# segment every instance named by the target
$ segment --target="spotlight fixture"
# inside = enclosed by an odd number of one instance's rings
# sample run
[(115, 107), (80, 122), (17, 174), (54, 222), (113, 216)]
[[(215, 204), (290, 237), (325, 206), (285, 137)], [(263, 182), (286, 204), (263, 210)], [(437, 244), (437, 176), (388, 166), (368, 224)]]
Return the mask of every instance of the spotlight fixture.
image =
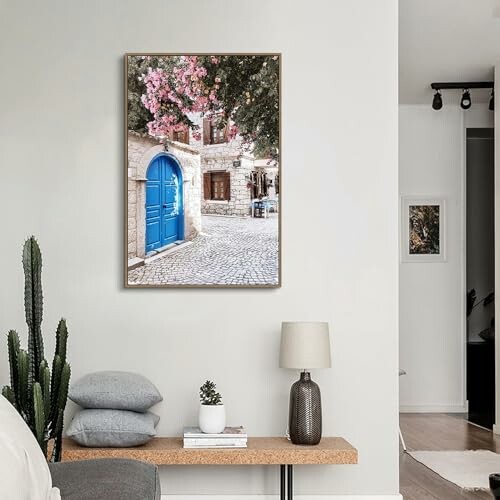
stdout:
[(470, 108), (472, 103), (470, 93), (468, 89), (464, 89), (462, 96), (460, 105), (462, 108), (462, 109), (466, 110)]
[(441, 94), (438, 89), (434, 96), (432, 104), (432, 108), (437, 111), (442, 109), (443, 104)]
[(489, 104), (489, 109), (490, 111), (494, 111), (495, 107), (494, 100), (494, 90), (492, 90), (490, 99)]
[(470, 89), (491, 89), (491, 96), (489, 106), (490, 111), (494, 109), (494, 81), (476, 81), (474, 82), (435, 82), (430, 85), (435, 93), (432, 103), (432, 108), (435, 110), (440, 110), (443, 106), (441, 92), (443, 90), (462, 90), (462, 95), (460, 105), (465, 111), (470, 108), (472, 104)]

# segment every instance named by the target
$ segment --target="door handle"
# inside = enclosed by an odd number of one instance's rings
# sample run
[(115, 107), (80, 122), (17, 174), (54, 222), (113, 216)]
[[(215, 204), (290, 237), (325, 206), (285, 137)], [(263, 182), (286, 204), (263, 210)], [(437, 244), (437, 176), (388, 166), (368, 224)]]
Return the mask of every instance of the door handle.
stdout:
[(164, 203), (163, 206), (164, 209), (167, 208), (167, 204)]

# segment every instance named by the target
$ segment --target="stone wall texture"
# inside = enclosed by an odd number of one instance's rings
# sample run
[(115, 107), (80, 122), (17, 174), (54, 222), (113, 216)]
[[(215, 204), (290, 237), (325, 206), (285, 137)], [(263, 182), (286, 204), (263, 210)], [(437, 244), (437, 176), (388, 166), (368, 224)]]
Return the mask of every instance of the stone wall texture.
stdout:
[[(254, 166), (254, 162), (253, 158), (247, 156), (239, 157), (239, 150), (234, 147), (230, 142), (225, 144), (213, 145), (204, 146), (201, 152), (201, 163), (202, 173), (213, 171), (224, 171), (230, 173), (230, 200), (226, 201), (218, 201), (202, 199), (201, 207), (202, 213), (209, 214), (239, 216), (249, 216), (251, 209), (250, 205), (251, 199), (251, 191), (247, 186)], [(241, 161), (239, 167), (234, 167), (233, 162), (237, 160)]]
[[(152, 158), (163, 150), (163, 146), (156, 140), (150, 137), (137, 134), (129, 131), (128, 138), (128, 190), (127, 237), (128, 247), (127, 252), (129, 260), (136, 257), (145, 258), (145, 192), (147, 176), (147, 169)], [(182, 168), (183, 180), (185, 240), (192, 240), (201, 230), (201, 167), (200, 154), (197, 147), (190, 146), (175, 142), (170, 142), (167, 151), (176, 157)]]

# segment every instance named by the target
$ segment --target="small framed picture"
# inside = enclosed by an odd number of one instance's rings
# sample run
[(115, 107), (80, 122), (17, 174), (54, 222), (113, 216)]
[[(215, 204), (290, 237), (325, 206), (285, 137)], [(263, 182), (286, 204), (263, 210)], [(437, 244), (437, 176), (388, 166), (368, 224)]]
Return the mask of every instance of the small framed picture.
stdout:
[(402, 196), (401, 201), (401, 262), (442, 262), (446, 261), (445, 232), (445, 199), (440, 197), (412, 196)]

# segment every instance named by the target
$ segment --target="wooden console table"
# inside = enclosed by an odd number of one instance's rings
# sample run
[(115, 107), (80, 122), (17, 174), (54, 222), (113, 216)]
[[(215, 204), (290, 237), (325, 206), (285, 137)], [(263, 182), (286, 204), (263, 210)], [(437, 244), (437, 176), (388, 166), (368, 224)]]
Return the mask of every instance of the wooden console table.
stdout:
[(69, 461), (106, 458), (120, 458), (140, 460), (159, 465), (280, 465), (280, 500), (293, 499), (293, 465), (314, 464), (357, 464), (358, 456), (357, 450), (344, 439), (337, 437), (324, 437), (318, 446), (298, 446), (281, 437), (264, 437), (248, 438), (248, 448), (234, 449), (217, 448), (203, 449), (184, 449), (182, 438), (164, 438), (160, 437), (153, 439), (145, 445), (131, 448), (88, 448), (80, 446), (70, 439), (65, 439), (63, 444), (62, 461)]

